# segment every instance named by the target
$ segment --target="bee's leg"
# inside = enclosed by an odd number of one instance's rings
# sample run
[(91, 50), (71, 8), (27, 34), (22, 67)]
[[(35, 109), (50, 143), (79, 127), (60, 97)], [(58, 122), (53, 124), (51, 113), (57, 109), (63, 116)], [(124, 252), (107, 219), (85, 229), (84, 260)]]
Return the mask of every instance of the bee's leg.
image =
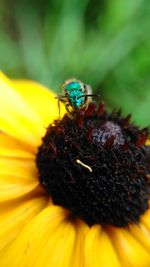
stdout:
[(57, 100), (58, 105), (58, 109), (59, 119), (59, 121), (61, 117), (61, 113), (60, 102), (66, 103), (64, 102), (66, 102), (66, 98), (65, 100), (66, 96), (57, 95), (59, 96), (55, 97), (58, 101)]
[(74, 118), (72, 113), (72, 109), (69, 103), (68, 102), (65, 106), (68, 116), (72, 119)]
[(57, 102), (58, 106), (58, 113), (59, 115), (58, 116), (60, 121), (61, 114), (60, 105), (60, 101), (59, 97)]

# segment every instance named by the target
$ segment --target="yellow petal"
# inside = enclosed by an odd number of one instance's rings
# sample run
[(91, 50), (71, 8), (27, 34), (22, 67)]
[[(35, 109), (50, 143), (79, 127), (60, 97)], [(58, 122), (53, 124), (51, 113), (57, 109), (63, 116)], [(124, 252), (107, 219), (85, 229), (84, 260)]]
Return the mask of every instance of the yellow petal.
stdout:
[(85, 241), (85, 267), (120, 267), (122, 266), (120, 263), (116, 253), (115, 249), (112, 244), (110, 239), (105, 230), (101, 229), (102, 228), (98, 225), (94, 225), (90, 230)]
[(150, 231), (150, 209), (149, 209), (144, 213), (145, 214), (141, 216), (141, 221)]
[[(58, 102), (56, 98), (55, 100), (56, 94), (40, 84), (33, 81), (23, 80), (13, 80), (15, 87), (18, 91), (25, 99), (35, 111), (39, 116), (42, 120), (43, 126), (46, 127), (56, 119), (57, 119), (59, 115), (58, 106)], [(60, 104), (60, 115), (63, 116), (65, 112), (64, 104), (63, 106), (60, 102)]]
[(19, 197), (31, 191), (38, 186), (39, 182), (38, 179), (38, 175), (34, 160), (28, 160), (22, 159), (24, 160), (15, 159), (11, 158), (11, 159), (1, 157), (0, 160), (0, 202)]
[(0, 133), (0, 157), (7, 157), (20, 158), (31, 159), (35, 159), (35, 157), (34, 153), (29, 151), (28, 147), (24, 144), (12, 137), (2, 133)]
[(150, 252), (150, 230), (149, 230), (141, 223), (138, 225), (131, 225), (129, 229), (130, 229), (130, 233)]
[[(49, 266), (56, 267), (54, 266), (60, 267), (64, 266), (65, 267), (72, 267), (72, 256), (74, 253), (74, 248), (76, 237), (76, 232), (74, 227), (72, 223), (66, 221), (62, 221), (57, 227), (54, 234), (52, 229), (51, 234), (50, 236), (49, 234), (49, 240), (46, 239), (45, 248), (42, 249), (40, 254), (39, 255), (31, 266), (40, 267), (44, 266), (49, 267)], [(47, 235), (50, 232), (50, 231), (47, 231)], [(49, 254), (49, 251), (51, 251), (51, 254)], [(32, 253), (31, 256), (29, 257), (32, 257)], [(39, 244), (41, 243), (40, 241)], [(34, 252), (35, 254), (35, 249)]]
[(40, 212), (47, 204), (47, 199), (45, 196), (39, 195), (33, 192), (31, 193), (33, 194), (27, 195), (25, 196), (16, 200), (13, 200), (2, 203), (0, 203), (0, 251), (6, 247), (16, 236), (30, 220)]
[(74, 226), (71, 221), (67, 217), (68, 215), (66, 211), (59, 207), (55, 206), (50, 207), (46, 208), (29, 223), (18, 236), (14, 241), (11, 246), (7, 248), (7, 249), (0, 259), (0, 266), (3, 267), (9, 266), (16, 267), (20, 266), (23, 267), (57, 267), (72, 267), (71, 260), (74, 253), (74, 247), (76, 238), (76, 234)]
[(146, 142), (146, 146), (147, 144), (149, 147), (150, 143), (150, 139), (149, 138)]
[(87, 234), (89, 230), (89, 228), (87, 224), (80, 220), (78, 220), (74, 222), (74, 223), (76, 230), (76, 239), (73, 253), (70, 267), (83, 267), (84, 265), (84, 248), (83, 250), (85, 243), (85, 239)]
[(118, 228), (112, 227), (110, 233), (112, 237), (112, 240), (116, 248), (116, 250), (117, 252), (123, 267), (149, 267), (150, 265), (150, 258), (149, 253), (142, 244), (139, 243), (130, 232), (128, 229)]
[(35, 147), (39, 145), (41, 142), (41, 137), (45, 133), (45, 129), (43, 128), (41, 120), (19, 93), (15, 90), (14, 89), (14, 85), (1, 71), (0, 73), (0, 130), (30, 145)]

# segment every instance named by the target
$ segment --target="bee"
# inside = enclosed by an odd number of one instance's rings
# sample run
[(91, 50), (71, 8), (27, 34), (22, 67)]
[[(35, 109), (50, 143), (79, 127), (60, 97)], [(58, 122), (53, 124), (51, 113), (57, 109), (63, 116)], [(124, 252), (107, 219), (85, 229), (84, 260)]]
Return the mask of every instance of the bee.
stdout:
[(88, 107), (89, 103), (92, 102), (92, 97), (95, 96), (99, 96), (97, 95), (93, 95), (92, 93), (92, 89), (90, 85), (86, 84), (81, 81), (74, 78), (72, 79), (70, 79), (66, 80), (62, 86), (63, 92), (64, 90), (64, 95), (59, 95), (56, 97), (58, 100), (58, 104), (59, 114), (60, 116), (60, 105), (59, 101), (65, 103), (65, 107), (68, 115), (72, 120), (74, 118), (74, 114), (80, 109)]

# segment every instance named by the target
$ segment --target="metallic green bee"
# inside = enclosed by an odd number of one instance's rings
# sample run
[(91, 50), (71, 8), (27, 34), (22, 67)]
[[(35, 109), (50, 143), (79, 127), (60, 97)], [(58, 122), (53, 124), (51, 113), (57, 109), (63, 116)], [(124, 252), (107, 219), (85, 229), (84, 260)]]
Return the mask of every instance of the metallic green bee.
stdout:
[(92, 93), (92, 89), (90, 85), (85, 84), (79, 80), (75, 79), (68, 79), (70, 80), (66, 80), (62, 87), (65, 94), (63, 95), (58, 95), (57, 100), (58, 98), (59, 113), (60, 115), (60, 106), (59, 101), (64, 102), (68, 114), (71, 119), (73, 119), (73, 112), (78, 110), (84, 107), (88, 106), (89, 103), (92, 102), (92, 97), (98, 95), (93, 95)]

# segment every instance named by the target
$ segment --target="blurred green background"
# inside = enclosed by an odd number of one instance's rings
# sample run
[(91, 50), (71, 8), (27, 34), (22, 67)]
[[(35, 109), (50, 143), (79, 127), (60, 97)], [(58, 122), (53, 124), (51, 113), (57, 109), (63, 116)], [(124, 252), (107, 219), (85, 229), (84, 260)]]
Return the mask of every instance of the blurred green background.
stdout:
[(0, 67), (8, 75), (13, 78), (24, 78), (33, 79), (46, 85), (57, 92), (60, 92), (60, 85), (66, 78), (75, 77), (92, 85), (94, 92), (99, 92), (106, 103), (108, 109), (117, 108), (122, 108), (124, 114), (131, 112), (133, 113), (133, 121), (143, 126), (150, 124), (149, 114), (150, 112), (150, 0), (55, 0), (37, 1), (33, 0), (27, 1), (0, 0)]

